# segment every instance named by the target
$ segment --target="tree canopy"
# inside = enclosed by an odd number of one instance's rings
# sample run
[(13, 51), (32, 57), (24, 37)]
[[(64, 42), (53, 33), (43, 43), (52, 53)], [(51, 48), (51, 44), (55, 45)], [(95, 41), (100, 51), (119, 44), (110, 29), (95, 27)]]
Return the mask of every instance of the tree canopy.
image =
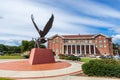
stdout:
[(12, 46), (1, 44), (0, 45), (0, 52), (7, 53), (20, 53), (21, 51), (19, 46)]

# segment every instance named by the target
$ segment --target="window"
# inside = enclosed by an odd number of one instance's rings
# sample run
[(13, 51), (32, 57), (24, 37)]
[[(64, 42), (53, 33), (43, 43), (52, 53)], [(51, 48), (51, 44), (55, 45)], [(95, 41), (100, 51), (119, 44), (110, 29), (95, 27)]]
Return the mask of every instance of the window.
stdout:
[(97, 39), (95, 42), (97, 43)]
[(99, 47), (102, 48), (102, 45), (100, 43)]
[(88, 43), (88, 40), (85, 40), (85, 43)]
[(84, 43), (84, 40), (81, 40), (81, 43)]
[(64, 40), (64, 43), (68, 43), (68, 40)]
[(80, 44), (82, 42), (80, 39)]
[(75, 40), (72, 40), (73, 43), (75, 43)]
[(68, 40), (68, 43), (71, 43), (71, 40)]
[(106, 40), (104, 40), (104, 43), (106, 43)]
[(105, 48), (108, 46), (104, 45), (104, 49)]
[(55, 43), (58, 43), (60, 41), (57, 39), (56, 38)]
[(101, 36), (98, 37), (101, 38)]
[(79, 40), (76, 40), (76, 43), (79, 43)]
[(89, 43), (92, 43), (92, 40), (89, 40)]
[(102, 43), (102, 40), (98, 40), (99, 43)]

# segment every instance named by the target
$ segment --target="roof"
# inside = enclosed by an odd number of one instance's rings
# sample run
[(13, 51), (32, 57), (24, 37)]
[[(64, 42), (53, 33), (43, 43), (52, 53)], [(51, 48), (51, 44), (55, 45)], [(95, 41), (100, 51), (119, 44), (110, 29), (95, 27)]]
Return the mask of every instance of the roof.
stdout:
[(65, 38), (91, 38), (95, 35), (82, 35), (78, 34), (80, 35), (61, 35)]
[(93, 38), (94, 38), (99, 35), (101, 35), (107, 38), (111, 38), (111, 37), (104, 35), (100, 33), (93, 36)]
[(77, 35), (59, 35), (57, 34), (53, 36), (48, 39), (52, 39), (57, 36), (58, 36), (64, 39), (89, 39), (97, 37), (99, 35), (105, 36), (107, 38), (111, 38), (102, 34), (96, 34), (92, 35), (94, 34), (84, 35), (79, 34)]
[(53, 36), (48, 38), (48, 39), (52, 39), (58, 36), (62, 38), (63, 38), (63, 36), (56, 34)]

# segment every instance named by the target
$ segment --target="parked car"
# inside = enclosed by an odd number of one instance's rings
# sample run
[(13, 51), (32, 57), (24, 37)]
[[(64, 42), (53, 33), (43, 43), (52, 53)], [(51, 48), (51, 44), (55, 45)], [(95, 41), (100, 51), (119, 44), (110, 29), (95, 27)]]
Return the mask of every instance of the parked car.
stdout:
[(120, 55), (116, 55), (112, 58), (119, 60), (120, 60)]
[(102, 55), (98, 58), (107, 59), (105, 58), (110, 59), (114, 57), (111, 55)]

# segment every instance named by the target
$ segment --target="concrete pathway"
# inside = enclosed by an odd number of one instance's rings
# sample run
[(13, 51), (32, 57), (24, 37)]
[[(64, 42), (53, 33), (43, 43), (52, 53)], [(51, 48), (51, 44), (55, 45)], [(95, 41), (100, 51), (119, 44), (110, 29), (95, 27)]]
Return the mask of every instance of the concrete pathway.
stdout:
[[(97, 77), (90, 77), (76, 76), (69, 74), (72, 73), (82, 70), (81, 69), (81, 65), (83, 64), (72, 61), (67, 61), (73, 66), (69, 66), (71, 67), (55, 70), (41, 71), (16, 71), (4, 70), (0, 70), (0, 77), (10, 77), (17, 78), (17, 80), (120, 80), (120, 78), (111, 78)], [(0, 63), (12, 61), (20, 61), (18, 60), (0, 60)], [(66, 60), (61, 60), (64, 61)]]
[[(70, 67), (59, 69), (51, 70), (37, 71), (20, 71), (6, 70), (2, 70), (1, 68), (0, 73), (0, 77), (4, 77), (19, 78), (37, 78), (35, 77), (39, 78), (50, 77), (56, 76), (60, 76), (69, 74), (77, 72), (82, 70), (81, 67), (82, 64), (73, 62), (68, 62), (72, 65)], [(0, 60), (0, 63), (14, 61), (16, 60)], [(18, 59), (17, 61), (19, 61)], [(48, 65), (47, 67), (49, 67)]]
[(67, 75), (67, 76), (56, 77), (48, 78), (44, 78), (30, 79), (16, 79), (19, 80), (120, 80), (119, 78), (105, 78), (101, 77), (103, 78), (99, 77), (98, 78), (96, 77), (90, 77), (76, 76), (71, 76)]

